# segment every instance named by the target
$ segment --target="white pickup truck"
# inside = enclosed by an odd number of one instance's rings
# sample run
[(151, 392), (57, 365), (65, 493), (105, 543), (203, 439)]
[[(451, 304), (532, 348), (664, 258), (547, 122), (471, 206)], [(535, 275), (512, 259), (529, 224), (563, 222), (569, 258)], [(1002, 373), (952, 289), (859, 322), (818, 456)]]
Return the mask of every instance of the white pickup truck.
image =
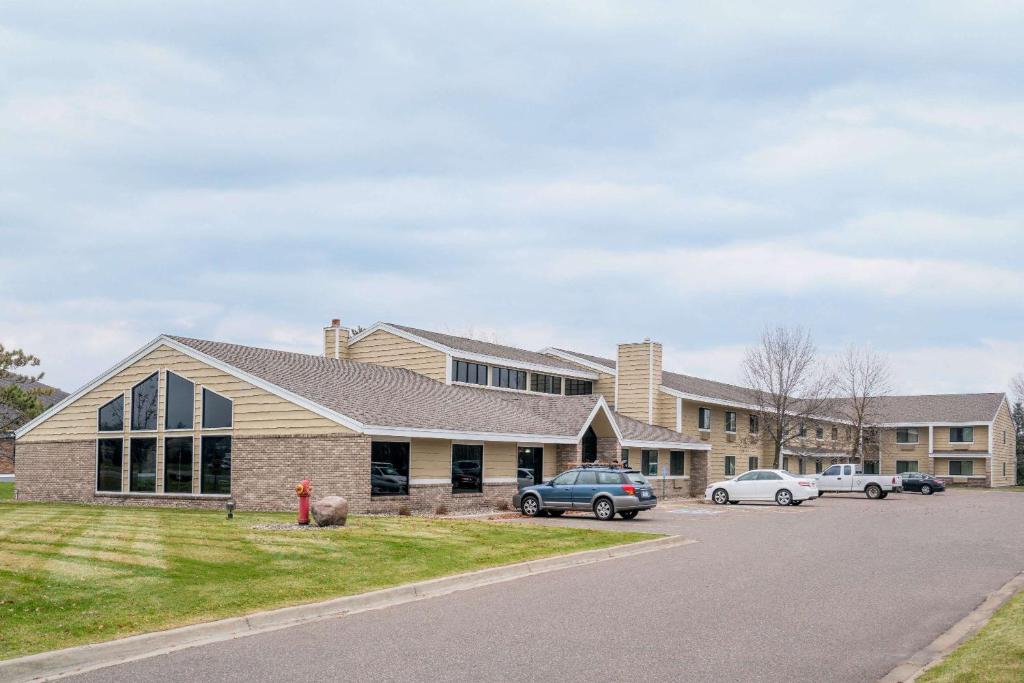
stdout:
[(845, 463), (831, 465), (817, 477), (817, 488), (820, 496), (827, 492), (836, 493), (863, 492), (869, 499), (885, 499), (890, 492), (898, 492), (902, 490), (902, 481), (899, 476), (885, 475), (865, 475), (860, 465)]

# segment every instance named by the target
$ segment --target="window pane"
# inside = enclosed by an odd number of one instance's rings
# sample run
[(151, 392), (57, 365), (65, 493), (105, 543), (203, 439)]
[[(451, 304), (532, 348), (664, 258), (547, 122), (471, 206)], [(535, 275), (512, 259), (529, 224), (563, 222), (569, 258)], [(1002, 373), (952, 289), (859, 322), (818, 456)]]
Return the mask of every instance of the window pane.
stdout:
[(758, 457), (748, 457), (748, 469), (753, 470), (758, 469)]
[(164, 470), (165, 478), (164, 493), (192, 493), (193, 451), (193, 437), (169, 437), (164, 440)]
[(575, 484), (578, 486), (589, 485), (597, 485), (597, 473), (593, 471), (581, 471)]
[(452, 444), (452, 493), (463, 493), (482, 492), (482, 477), (483, 449), (482, 445)]
[(685, 456), (683, 451), (672, 451), (670, 454), (670, 475), (675, 476), (683, 476), (685, 467)]
[(567, 377), (565, 391), (566, 395), (588, 395), (592, 394), (592, 382), (588, 380), (568, 379)]
[(749, 417), (750, 427), (749, 431), (755, 434), (759, 432), (759, 419), (757, 415), (750, 415)]
[(124, 423), (124, 395), (122, 394), (106, 404), (99, 409), (98, 424), (99, 431), (122, 431)]
[(408, 495), (409, 491), (409, 460), (410, 444), (398, 442), (373, 442), (371, 448), (371, 496)]
[(208, 436), (202, 438), (201, 473), (201, 494), (231, 494), (231, 436)]
[(534, 373), (531, 377), (531, 388), (533, 391), (553, 394), (561, 394), (561, 377)]
[(735, 474), (735, 456), (725, 456), (725, 475), (731, 475)]
[(99, 439), (97, 453), (97, 483), (96, 490), (101, 491), (112, 491), (121, 492), (122, 485), (123, 439)]
[(642, 472), (648, 476), (658, 476), (658, 469), (659, 453), (655, 450), (642, 450), (641, 456), (642, 462)]
[(193, 383), (173, 373), (167, 372), (165, 429), (189, 429), (193, 428), (194, 412), (194, 387)]
[(207, 429), (220, 428), (230, 428), (232, 425), (232, 401), (209, 390), (204, 388), (203, 393), (203, 404), (202, 427)]
[(605, 485), (611, 485), (623, 483), (622, 475), (616, 472), (598, 472), (597, 474), (598, 484)]
[(519, 487), (527, 486), (543, 483), (543, 447), (519, 447), (517, 455), (517, 483)]
[(132, 438), (130, 442), (130, 467), (129, 490), (133, 492), (156, 492), (156, 446), (157, 442), (155, 438)]
[(573, 485), (575, 482), (578, 475), (578, 471), (570, 471), (560, 475), (553, 480), (553, 484), (560, 486)]
[(155, 373), (132, 389), (132, 430), (155, 430), (157, 426), (157, 410), (159, 374)]

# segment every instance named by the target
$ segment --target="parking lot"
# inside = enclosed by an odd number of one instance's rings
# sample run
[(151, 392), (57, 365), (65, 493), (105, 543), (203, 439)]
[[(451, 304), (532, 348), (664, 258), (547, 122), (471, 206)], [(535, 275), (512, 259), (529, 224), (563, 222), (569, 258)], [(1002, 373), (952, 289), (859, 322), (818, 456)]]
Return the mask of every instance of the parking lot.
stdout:
[(228, 680), (340, 677), (350, 680), (618, 680), (875, 680), (932, 640), (1024, 568), (1024, 495), (989, 491), (954, 491), (929, 497), (904, 493), (873, 502), (860, 496), (829, 496), (794, 509), (765, 505), (716, 506), (691, 503), (665, 505), (632, 521), (599, 522), (587, 517), (568, 516), (558, 519), (518, 519), (506, 523), (575, 525), (657, 531), (699, 540), (696, 544), (544, 574), (433, 599), (162, 656), (86, 675), (85, 680), (189, 679)]

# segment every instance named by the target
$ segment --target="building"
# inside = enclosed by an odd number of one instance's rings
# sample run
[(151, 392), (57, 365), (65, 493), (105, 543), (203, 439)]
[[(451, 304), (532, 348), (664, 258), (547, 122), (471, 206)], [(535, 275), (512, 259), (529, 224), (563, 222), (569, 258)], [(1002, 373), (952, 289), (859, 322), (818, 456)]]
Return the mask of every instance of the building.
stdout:
[[(770, 464), (771, 446), (762, 438), (749, 389), (663, 370), (661, 345), (650, 340), (619, 345), (615, 360), (556, 348), (532, 351), (383, 322), (355, 334), (336, 320), (323, 330), (324, 352), (318, 356), (162, 335), (17, 431), (17, 499), (217, 507), (232, 497), (241, 509), (291, 509), (295, 482), (311, 478), (316, 493), (345, 495), (356, 512), (434, 512), (441, 506), (452, 512), (507, 505), (517, 485), (538, 482), (580, 462), (623, 460), (654, 478), (663, 497), (701, 495), (708, 481)], [(970, 483), (1000, 485), (1004, 449), (1013, 457), (1013, 431), (1001, 436), (1007, 404), (968, 397), (897, 397), (892, 403), (894, 422), (884, 426), (879, 454), (882, 471), (908, 468), (908, 429), (928, 429), (930, 448), (915, 458), (916, 467)], [(785, 452), (784, 468), (797, 472), (819, 471), (824, 463), (842, 457), (849, 438), (849, 426), (826, 418), (806, 426), (803, 437)], [(961, 430), (952, 444), (941, 432), (946, 427)]]
[[(14, 473), (15, 447), (15, 435), (13, 431), (0, 431), (0, 481), (13, 479)], [(49, 390), (49, 394), (40, 394), (39, 399), (44, 408), (48, 408), (68, 395), (65, 392), (37, 381), (21, 383), (24, 390), (39, 389)], [(16, 413), (7, 407), (0, 404), (0, 430), (19, 426), (15, 420)], [(11, 378), (0, 379), (0, 387), (8, 386), (14, 382)]]

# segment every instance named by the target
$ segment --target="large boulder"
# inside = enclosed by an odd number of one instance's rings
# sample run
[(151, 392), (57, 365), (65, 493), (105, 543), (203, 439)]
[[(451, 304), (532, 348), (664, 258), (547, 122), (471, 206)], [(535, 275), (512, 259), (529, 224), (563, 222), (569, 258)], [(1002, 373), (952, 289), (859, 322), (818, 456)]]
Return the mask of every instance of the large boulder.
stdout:
[(315, 501), (311, 506), (311, 514), (317, 525), (321, 527), (330, 526), (344, 526), (346, 522), (348, 513), (348, 504), (345, 498), (338, 496), (328, 496)]

